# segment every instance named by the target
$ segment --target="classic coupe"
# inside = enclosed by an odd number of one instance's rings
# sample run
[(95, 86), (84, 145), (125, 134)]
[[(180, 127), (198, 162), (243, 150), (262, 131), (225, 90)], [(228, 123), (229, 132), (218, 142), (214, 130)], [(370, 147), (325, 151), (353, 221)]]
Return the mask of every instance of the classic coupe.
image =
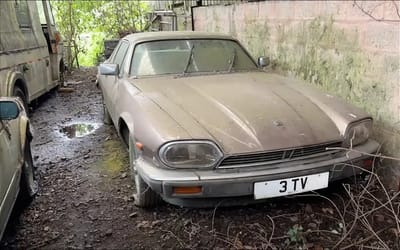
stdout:
[(105, 122), (113, 123), (129, 151), (130, 163), (135, 186), (135, 205), (142, 207), (153, 207), (163, 200), (179, 206), (200, 207), (211, 206), (221, 202), (225, 204), (240, 204), (261, 201), (268, 198), (301, 193), (325, 188), (333, 181), (359, 174), (365, 169), (371, 169), (372, 161), (366, 153), (374, 153), (380, 145), (370, 138), (373, 119), (363, 111), (330, 94), (325, 93), (306, 83), (262, 70), (268, 62), (268, 57), (253, 59), (237, 39), (227, 35), (201, 32), (149, 32), (129, 35), (121, 39), (109, 59), (99, 66), (98, 83), (103, 93)]

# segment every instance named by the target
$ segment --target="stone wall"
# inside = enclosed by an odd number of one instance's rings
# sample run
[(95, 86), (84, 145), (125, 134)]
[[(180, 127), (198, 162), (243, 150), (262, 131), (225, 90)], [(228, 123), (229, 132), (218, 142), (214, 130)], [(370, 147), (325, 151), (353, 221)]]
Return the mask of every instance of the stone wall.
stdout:
[[(369, 112), (375, 118), (375, 137), (383, 144), (383, 153), (400, 159), (400, 17), (399, 13), (400, 1), (355, 1), (295, 1), (265, 1), (224, 6), (199, 7), (194, 9), (193, 14), (195, 30), (228, 33), (238, 38), (249, 50), (254, 57), (266, 55), (271, 58), (273, 68), (285, 74), (293, 75), (339, 96)], [(385, 162), (395, 172), (400, 173), (399, 161)], [(399, 177), (392, 181), (398, 186)], [(386, 171), (390, 177), (393, 171)]]

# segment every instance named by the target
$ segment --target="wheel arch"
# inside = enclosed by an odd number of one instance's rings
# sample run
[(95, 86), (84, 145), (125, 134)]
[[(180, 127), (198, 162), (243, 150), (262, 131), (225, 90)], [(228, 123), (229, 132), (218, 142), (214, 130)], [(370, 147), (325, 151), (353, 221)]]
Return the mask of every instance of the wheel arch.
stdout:
[(15, 87), (18, 87), (23, 91), (26, 98), (27, 103), (30, 103), (29, 93), (25, 78), (21, 72), (11, 72), (10, 76), (8, 77), (9, 81), (8, 79), (9, 84), (7, 90), (7, 94), (12, 97)]
[(121, 137), (126, 145), (127, 147), (129, 142), (126, 140), (130, 139), (125, 137), (134, 134), (134, 127), (133, 118), (127, 113), (122, 113), (119, 119), (118, 120), (118, 133)]
[(33, 132), (30, 125), (29, 120), (26, 116), (21, 116), (20, 121), (20, 142), (22, 153), (24, 149), (26, 141), (30, 142), (32, 140), (33, 136)]

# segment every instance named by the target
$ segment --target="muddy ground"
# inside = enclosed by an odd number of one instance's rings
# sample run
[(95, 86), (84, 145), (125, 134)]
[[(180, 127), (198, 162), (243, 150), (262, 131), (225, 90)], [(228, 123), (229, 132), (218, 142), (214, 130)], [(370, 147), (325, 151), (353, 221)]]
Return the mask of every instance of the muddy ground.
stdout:
[[(154, 209), (146, 210), (136, 208), (133, 204), (132, 192), (133, 188), (128, 166), (128, 155), (116, 133), (114, 127), (102, 124), (102, 112), (101, 93), (95, 86), (95, 69), (83, 69), (70, 74), (66, 80), (74, 91), (53, 93), (39, 102), (32, 114), (31, 121), (35, 129), (35, 136), (32, 146), (37, 173), (40, 183), (40, 191), (32, 203), (23, 209), (17, 209), (9, 222), (6, 232), (0, 244), (0, 248), (9, 249), (59, 249), (63, 248), (80, 249), (122, 249), (207, 248), (265, 248), (278, 249), (299, 248), (320, 249), (337, 247), (350, 249), (364, 247), (400, 249), (399, 236), (399, 205), (398, 193), (390, 192), (386, 193), (376, 180), (363, 189), (361, 183), (346, 185), (348, 191), (339, 183), (320, 193), (314, 193), (293, 197), (273, 199), (261, 204), (242, 207), (218, 207), (211, 209), (185, 209), (166, 204)], [(81, 124), (73, 128), (69, 125)]]

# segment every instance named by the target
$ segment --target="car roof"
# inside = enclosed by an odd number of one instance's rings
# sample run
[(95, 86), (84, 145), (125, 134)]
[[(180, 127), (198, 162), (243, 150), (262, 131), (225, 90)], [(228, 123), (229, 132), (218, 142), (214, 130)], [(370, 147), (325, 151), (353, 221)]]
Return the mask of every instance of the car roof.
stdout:
[(187, 31), (162, 31), (158, 32), (146, 32), (130, 34), (122, 38), (131, 42), (136, 43), (149, 41), (162, 40), (186, 39), (220, 39), (237, 40), (231, 36), (226, 34), (209, 32)]

